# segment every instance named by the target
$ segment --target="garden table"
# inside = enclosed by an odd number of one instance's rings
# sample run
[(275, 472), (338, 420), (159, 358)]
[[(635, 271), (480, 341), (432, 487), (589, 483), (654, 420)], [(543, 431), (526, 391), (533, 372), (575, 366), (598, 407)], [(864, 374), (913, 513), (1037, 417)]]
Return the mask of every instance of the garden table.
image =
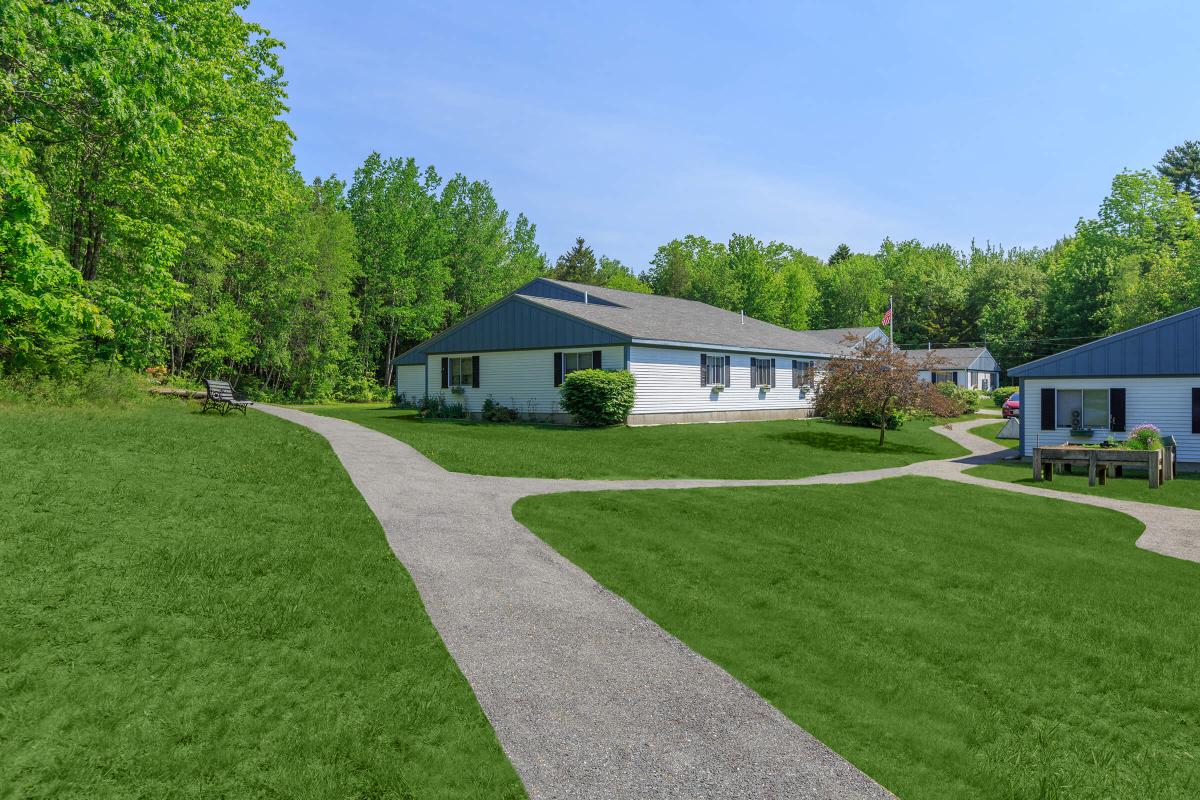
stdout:
[(1174, 478), (1173, 464), (1168, 464), (1169, 452), (1160, 449), (1142, 451), (1119, 448), (1102, 448), (1068, 444), (1033, 448), (1033, 476), (1035, 481), (1053, 480), (1053, 471), (1055, 464), (1067, 468), (1079, 466), (1088, 468), (1088, 486), (1105, 485), (1108, 472), (1112, 467), (1114, 476), (1120, 475), (1124, 467), (1142, 467), (1148, 471), (1149, 488), (1158, 488), (1162, 482)]

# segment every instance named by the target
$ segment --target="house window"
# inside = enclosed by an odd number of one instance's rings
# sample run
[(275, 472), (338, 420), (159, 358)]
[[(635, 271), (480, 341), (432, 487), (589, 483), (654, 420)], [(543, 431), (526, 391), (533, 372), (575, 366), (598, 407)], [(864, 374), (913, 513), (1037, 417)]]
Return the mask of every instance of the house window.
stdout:
[(572, 353), (563, 353), (563, 375), (579, 370), (593, 369), (593, 353), (589, 350), (588, 352)]
[(774, 386), (774, 358), (752, 358), (750, 359), (751, 365), (751, 386)]
[(468, 357), (449, 358), (447, 364), (449, 385), (453, 387), (462, 387), (474, 385), (474, 358)]
[(1109, 393), (1107, 389), (1058, 389), (1056, 401), (1056, 427), (1061, 428), (1108, 428), (1110, 423), (1109, 406)]
[(814, 362), (802, 360), (794, 360), (792, 372), (793, 378), (792, 388), (814, 387), (815, 383), (815, 367)]
[(706, 354), (702, 356), (702, 360), (704, 371), (704, 383), (701, 385), (710, 386), (723, 386), (727, 385), (726, 364), (726, 357), (721, 355), (711, 354)]

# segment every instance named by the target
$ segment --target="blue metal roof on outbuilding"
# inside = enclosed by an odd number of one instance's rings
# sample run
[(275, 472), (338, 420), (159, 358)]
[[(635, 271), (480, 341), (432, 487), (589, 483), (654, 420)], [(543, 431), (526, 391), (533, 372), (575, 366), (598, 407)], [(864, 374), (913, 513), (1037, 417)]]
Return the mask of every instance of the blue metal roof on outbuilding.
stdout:
[(1162, 319), (1140, 326), (1010, 369), (1008, 375), (1023, 378), (1049, 377), (1200, 375), (1200, 307)]

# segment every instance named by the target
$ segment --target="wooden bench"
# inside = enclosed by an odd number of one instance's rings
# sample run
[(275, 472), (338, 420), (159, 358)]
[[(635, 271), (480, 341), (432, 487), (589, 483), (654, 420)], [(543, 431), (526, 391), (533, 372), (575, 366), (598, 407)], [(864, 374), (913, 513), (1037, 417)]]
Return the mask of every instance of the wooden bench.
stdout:
[(1114, 477), (1121, 477), (1124, 467), (1138, 467), (1147, 469), (1150, 488), (1158, 488), (1162, 482), (1175, 478), (1173, 453), (1170, 449), (1143, 451), (1127, 450), (1119, 448), (1088, 448), (1066, 445), (1033, 448), (1033, 477), (1035, 481), (1052, 481), (1055, 465), (1065, 472), (1070, 472), (1074, 466), (1086, 467), (1088, 474), (1088, 486), (1105, 485), (1110, 468)]
[(201, 413), (205, 413), (208, 409), (216, 409), (222, 416), (234, 409), (241, 410), (244, 415), (247, 409), (251, 406), (252, 402), (236, 398), (230, 383), (226, 381), (212, 380), (205, 379), (204, 382), (207, 392), (202, 404)]

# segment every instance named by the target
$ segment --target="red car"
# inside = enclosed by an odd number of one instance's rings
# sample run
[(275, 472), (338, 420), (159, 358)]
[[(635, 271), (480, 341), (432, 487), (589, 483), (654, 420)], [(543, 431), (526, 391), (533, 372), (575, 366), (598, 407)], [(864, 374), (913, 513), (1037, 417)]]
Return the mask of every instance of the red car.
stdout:
[(1019, 393), (1014, 393), (1002, 404), (1002, 415), (1005, 419), (1020, 415), (1020, 400)]

